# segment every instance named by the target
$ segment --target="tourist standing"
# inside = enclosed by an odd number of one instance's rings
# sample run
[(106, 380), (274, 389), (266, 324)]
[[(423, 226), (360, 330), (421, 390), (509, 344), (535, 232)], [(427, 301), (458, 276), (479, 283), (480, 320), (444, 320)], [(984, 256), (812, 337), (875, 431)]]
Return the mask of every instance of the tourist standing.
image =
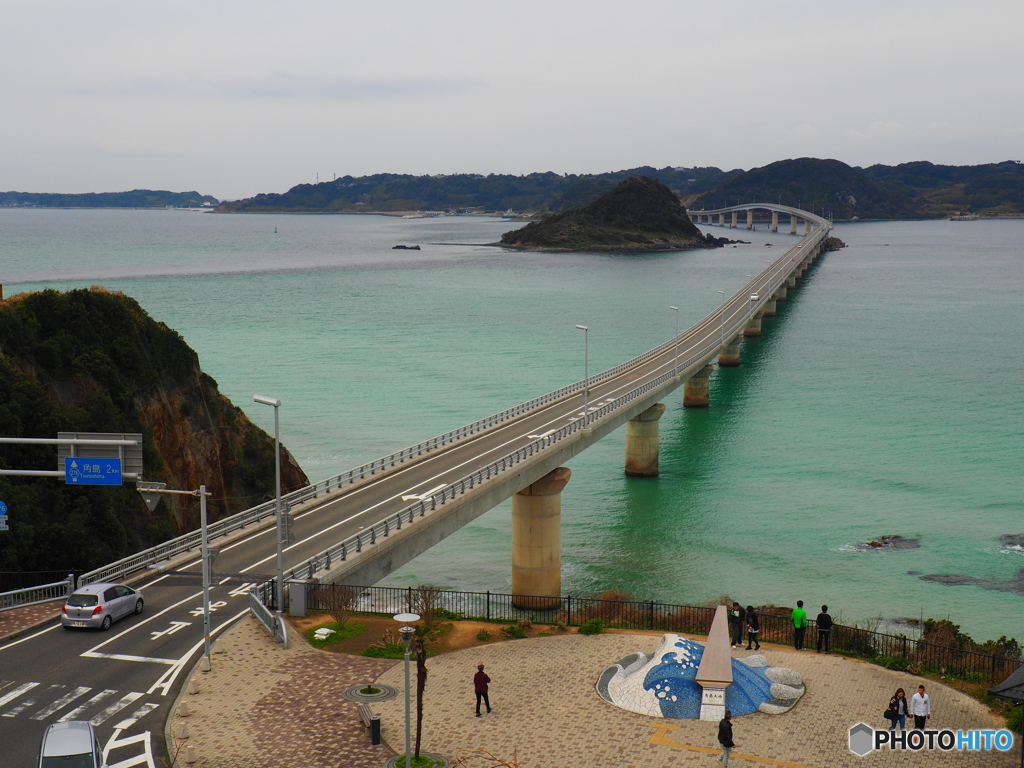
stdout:
[(731, 751), (734, 747), (731, 719), (732, 715), (731, 711), (726, 710), (724, 714), (724, 718), (720, 721), (719, 726), (718, 740), (722, 748), (722, 752), (716, 759), (726, 767), (729, 765), (729, 758)]
[(807, 623), (807, 614), (803, 607), (803, 600), (797, 600), (797, 606), (792, 612), (792, 620), (794, 627), (794, 645), (796, 650), (804, 650), (804, 639)]
[(830, 653), (830, 633), (833, 625), (832, 618), (828, 612), (828, 605), (821, 605), (821, 611), (816, 618), (817, 632), (817, 652), (821, 654), (823, 647), (826, 654)]
[(759, 619), (757, 613), (752, 605), (748, 605), (746, 609), (745, 618), (748, 640), (747, 650), (752, 650), (751, 645), (754, 644), (753, 650), (760, 650), (759, 637)]
[(478, 670), (474, 677), (474, 685), (476, 697), (476, 717), (481, 717), (480, 707), (482, 701), (485, 705), (488, 713), (492, 711), (489, 703), (488, 690), (488, 686), (491, 681), (489, 677), (484, 671), (484, 665), (480, 664), (477, 668)]
[(910, 712), (914, 717), (914, 728), (917, 730), (924, 730), (931, 715), (930, 700), (924, 686), (920, 685), (917, 692), (911, 697), (910, 704)]
[(734, 601), (729, 612), (729, 621), (732, 632), (732, 643), (731, 647), (734, 648), (741, 646), (742, 642), (743, 629), (745, 624), (743, 609), (737, 601)]
[(890, 700), (888, 709), (891, 714), (889, 718), (891, 721), (890, 731), (894, 731), (898, 723), (902, 732), (906, 732), (906, 718), (908, 711), (908, 703), (905, 696), (905, 692), (903, 688), (898, 688), (893, 696)]

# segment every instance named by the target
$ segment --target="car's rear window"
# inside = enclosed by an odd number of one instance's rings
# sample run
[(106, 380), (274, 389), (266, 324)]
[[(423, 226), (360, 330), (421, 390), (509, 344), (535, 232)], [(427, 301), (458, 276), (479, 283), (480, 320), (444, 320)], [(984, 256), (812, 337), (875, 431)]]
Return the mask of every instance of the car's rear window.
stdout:
[(75, 755), (43, 757), (41, 763), (41, 768), (96, 768), (96, 764), (92, 753)]
[[(98, 596), (95, 594), (72, 594), (67, 601), (67, 605), (75, 607), (86, 607), (98, 605)], [(72, 766), (65, 766), (65, 768), (72, 768)]]

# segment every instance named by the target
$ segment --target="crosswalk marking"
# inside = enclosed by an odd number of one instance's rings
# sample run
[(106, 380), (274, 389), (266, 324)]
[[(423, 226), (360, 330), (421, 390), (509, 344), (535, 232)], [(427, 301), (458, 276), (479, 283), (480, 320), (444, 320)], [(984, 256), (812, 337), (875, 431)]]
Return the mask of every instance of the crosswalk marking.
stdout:
[(82, 705), (74, 709), (57, 720), (57, 722), (64, 722), (79, 719), (78, 716), (83, 712), (91, 705), (96, 704), (108, 698), (117, 692), (112, 689), (107, 689), (97, 694)]
[[(22, 700), (18, 705), (3, 713), (3, 717), (15, 717), (26, 709), (35, 705), (38, 701), (40, 696), (44, 695), (42, 690), (38, 690), (33, 692), (30, 696)], [(48, 692), (53, 693), (66, 687), (60, 684), (50, 684)]]
[(90, 723), (97, 727), (110, 717), (145, 694), (138, 692), (130, 692), (98, 714), (91, 719)]
[(117, 730), (126, 730), (150, 712), (160, 707), (158, 703), (146, 703), (141, 706), (127, 719), (121, 721), (113, 727)]
[(30, 682), (22, 685), (10, 692), (0, 697), (0, 707), (17, 698), (24, 693), (39, 685), (37, 682)]
[(75, 689), (30, 717), (34, 720), (45, 720), (61, 709), (69, 704), (76, 699), (89, 692), (92, 688), (83, 686)]

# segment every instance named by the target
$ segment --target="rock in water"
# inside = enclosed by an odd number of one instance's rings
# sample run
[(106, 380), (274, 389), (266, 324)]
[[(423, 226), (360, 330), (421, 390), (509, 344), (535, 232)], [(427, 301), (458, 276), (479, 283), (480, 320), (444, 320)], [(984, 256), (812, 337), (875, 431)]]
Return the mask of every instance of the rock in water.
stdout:
[(585, 206), (569, 210), (504, 234), (499, 244), (533, 250), (568, 250), (642, 252), (718, 246), (716, 238), (707, 239), (690, 219), (685, 209), (672, 191), (662, 183), (644, 176), (627, 178), (612, 190)]

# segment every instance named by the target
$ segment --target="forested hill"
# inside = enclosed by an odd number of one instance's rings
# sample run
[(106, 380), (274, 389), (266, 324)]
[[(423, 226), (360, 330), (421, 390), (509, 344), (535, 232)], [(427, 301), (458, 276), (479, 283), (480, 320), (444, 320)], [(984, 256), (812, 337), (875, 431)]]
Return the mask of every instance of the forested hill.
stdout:
[(547, 215), (587, 205), (630, 176), (645, 176), (665, 184), (690, 210), (752, 201), (777, 202), (833, 213), (835, 220), (931, 218), (947, 216), (956, 212), (975, 212), (985, 216), (1024, 216), (1024, 165), (1014, 161), (974, 166), (942, 166), (923, 161), (892, 166), (853, 167), (836, 160), (801, 158), (781, 161), (745, 172), (740, 170), (723, 171), (715, 167), (671, 168), (645, 167), (594, 175), (561, 175), (554, 173), (536, 173), (523, 176), (466, 174), (443, 176), (387, 174), (359, 177), (346, 176), (317, 184), (300, 184), (281, 194), (262, 194), (244, 200), (220, 204), (216, 211), (250, 213), (268, 212), (329, 213), (478, 210), (484, 212), (512, 210)]
[(206, 202), (213, 206), (219, 203), (217, 199), (209, 195), (202, 195), (195, 191), (187, 192), (177, 192), (146, 190), (139, 189), (123, 192), (70, 194), (52, 193), (0, 192), (0, 207), (47, 207), (70, 208), (155, 208), (178, 207), (200, 207)]
[[(218, 392), (217, 383), (200, 369), (198, 357), (177, 332), (152, 319), (131, 297), (95, 288), (62, 293), (52, 290), (14, 296), (0, 302), (0, 423), (5, 437), (56, 438), (59, 431), (143, 433), (144, 479), (165, 482), (172, 488), (191, 490), (205, 484), (211, 494), (208, 509), (211, 522), (274, 497), (274, 439), (249, 421), (245, 414)], [(0, 571), (88, 571), (199, 526), (199, 500), (189, 496), (167, 496), (151, 514), (134, 486), (69, 486), (59, 478), (1, 476), (0, 497), (8, 507), (10, 530), (0, 534)], [(7, 469), (58, 469), (55, 445), (4, 445), (0, 447), (0, 467)], [(285, 491), (307, 485), (307, 478), (288, 453), (282, 449), (282, 484)]]
[(643, 167), (594, 175), (561, 175), (550, 172), (519, 176), (461, 174), (441, 176), (419, 176), (396, 174), (382, 174), (360, 177), (345, 176), (329, 182), (297, 185), (283, 194), (262, 194), (241, 201), (224, 203), (217, 208), (218, 212), (376, 212), (423, 210), (444, 211), (472, 208), (488, 212), (511, 210), (517, 211), (556, 212), (578, 207), (594, 200), (629, 177), (644, 176), (660, 181), (681, 197), (699, 194), (739, 171), (724, 172), (717, 168), (664, 168)]

